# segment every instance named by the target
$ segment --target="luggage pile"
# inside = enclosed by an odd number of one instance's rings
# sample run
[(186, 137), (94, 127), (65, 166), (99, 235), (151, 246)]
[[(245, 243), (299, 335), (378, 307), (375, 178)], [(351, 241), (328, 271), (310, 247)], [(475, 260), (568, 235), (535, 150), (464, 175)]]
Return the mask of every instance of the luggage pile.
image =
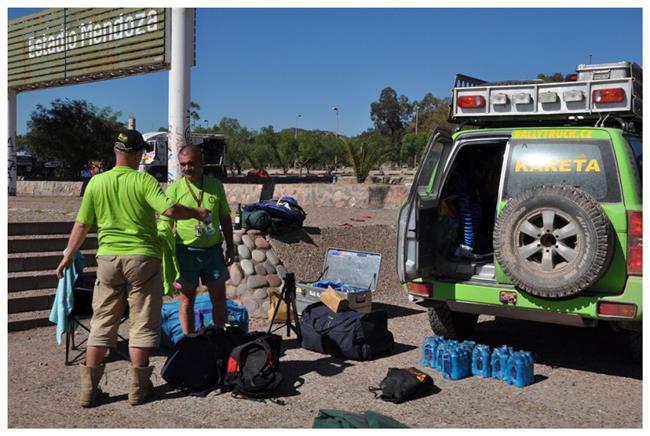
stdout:
[(207, 327), (183, 337), (174, 347), (161, 370), (161, 376), (171, 386), (189, 394), (197, 396), (205, 396), (213, 390), (219, 389), (223, 392), (231, 392), (234, 397), (253, 399), (273, 398), (276, 389), (282, 381), (282, 375), (280, 371), (280, 358), (282, 338), (278, 335), (261, 332), (246, 333), (236, 326), (222, 329)]
[(270, 233), (270, 234), (279, 235), (301, 228), (306, 217), (306, 213), (298, 203), (295, 198), (288, 196), (284, 196), (276, 199), (265, 200), (244, 206), (242, 217), (242, 226), (247, 229), (255, 229)]
[(422, 347), (422, 366), (431, 367), (440, 373), (443, 378), (454, 380), (458, 380), (472, 375), (484, 378), (494, 378), (521, 388), (532, 384), (534, 380), (534, 360), (531, 352), (525, 351), (515, 351), (510, 347), (504, 345), (493, 349), (487, 345), (477, 344), (472, 341), (459, 341), (438, 336), (428, 336), (424, 341)]

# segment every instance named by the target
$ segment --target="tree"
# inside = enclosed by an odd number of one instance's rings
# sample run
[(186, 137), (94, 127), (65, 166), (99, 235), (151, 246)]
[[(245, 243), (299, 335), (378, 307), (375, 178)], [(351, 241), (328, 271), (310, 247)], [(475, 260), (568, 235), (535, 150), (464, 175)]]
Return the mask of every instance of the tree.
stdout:
[(400, 158), (401, 162), (412, 162), (414, 167), (417, 165), (417, 160), (422, 154), (426, 145), (430, 133), (419, 131), (417, 135), (414, 133), (409, 133), (405, 134), (401, 141)]
[(30, 147), (39, 159), (54, 159), (60, 161), (63, 165), (64, 176), (69, 179), (76, 179), (89, 160), (102, 160), (110, 166), (114, 163), (113, 146), (117, 133), (125, 128), (124, 124), (118, 121), (119, 112), (113, 112), (111, 108), (99, 109), (84, 100), (67, 100), (55, 99), (48, 109), (39, 104), (32, 114), (28, 124), (29, 130), (28, 135)]
[(322, 132), (306, 131), (298, 137), (298, 149), (296, 155), (296, 161), (300, 169), (300, 176), (302, 172), (305, 168), (308, 175), (310, 170), (310, 169), (314, 167), (320, 160), (322, 149)]
[(408, 98), (403, 95), (398, 97), (396, 91), (390, 87), (386, 87), (381, 91), (379, 101), (371, 103), (371, 119), (374, 123), (376, 129), (381, 133), (389, 136), (392, 147), (392, 152), (390, 157), (396, 160), (399, 159), (399, 143), (400, 139), (413, 111), (413, 105), (409, 103)]
[(387, 137), (380, 132), (375, 130), (369, 130), (352, 139), (340, 138), (347, 150), (350, 161), (352, 164), (354, 173), (358, 183), (363, 183), (366, 179), (373, 168), (379, 164), (391, 151), (390, 147), (391, 145)]
[(282, 157), (281, 162), (281, 166), (283, 170), (283, 174), (287, 174), (289, 168), (294, 166), (299, 146), (299, 143), (294, 134), (290, 129), (286, 129), (278, 134), (277, 150), (276, 153)]
[(456, 126), (448, 121), (449, 109), (451, 102), (451, 97), (446, 97), (441, 99), (434, 96), (429, 92), (419, 101), (416, 100), (413, 104), (414, 109), (411, 117), (408, 130), (415, 132), (415, 124), (416, 120), (415, 107), (417, 107), (418, 132), (430, 134), (436, 127), (441, 127), (452, 131)]
[(244, 127), (242, 127), (237, 119), (225, 117), (213, 128), (217, 132), (225, 136), (227, 145), (227, 161), (230, 166), (232, 174), (241, 174), (242, 170), (248, 159), (247, 157), (248, 149), (252, 141), (252, 134)]
[(541, 73), (537, 75), (537, 78), (543, 81), (544, 82), (563, 82), (565, 79), (563, 74), (559, 72), (555, 72), (554, 74), (548, 75)]
[(201, 108), (199, 104), (193, 101), (190, 102), (189, 117), (192, 125), (196, 126), (196, 122), (201, 120), (201, 116), (198, 112)]

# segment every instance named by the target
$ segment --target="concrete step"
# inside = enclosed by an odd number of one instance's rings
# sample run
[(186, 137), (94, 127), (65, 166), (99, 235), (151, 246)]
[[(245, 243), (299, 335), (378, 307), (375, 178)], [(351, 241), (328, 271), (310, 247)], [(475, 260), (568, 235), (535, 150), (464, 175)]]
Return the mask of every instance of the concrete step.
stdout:
[[(19, 253), (17, 254), (10, 254), (8, 257), (8, 272), (37, 271), (51, 270), (54, 271), (60, 262), (62, 257), (61, 253), (44, 253), (40, 254), (32, 253)], [(82, 250), (82, 254), (84, 255), (85, 266), (96, 266), (95, 250)]]
[(8, 331), (10, 332), (30, 329), (32, 328), (48, 326), (54, 326), (54, 324), (49, 321), (49, 316), (50, 310), (41, 310), (41, 311), (17, 313), (8, 315)]
[(38, 311), (51, 309), (53, 304), (56, 292), (55, 287), (50, 289), (44, 289), (15, 292), (9, 295), (8, 304), (8, 313), (11, 314), (16, 313)]
[[(10, 293), (22, 291), (42, 289), (55, 289), (58, 283), (58, 280), (54, 273), (54, 269), (50, 269), (45, 271), (35, 271), (10, 273), (8, 280), (8, 292)], [(96, 266), (84, 266), (84, 272), (92, 272), (96, 271)]]
[[(8, 240), (8, 251), (10, 254), (17, 253), (32, 253), (55, 252), (62, 253), (67, 246), (69, 235), (38, 236), (32, 235), (21, 235), (19, 236), (10, 236)], [(81, 247), (82, 250), (98, 249), (97, 235), (89, 233)]]

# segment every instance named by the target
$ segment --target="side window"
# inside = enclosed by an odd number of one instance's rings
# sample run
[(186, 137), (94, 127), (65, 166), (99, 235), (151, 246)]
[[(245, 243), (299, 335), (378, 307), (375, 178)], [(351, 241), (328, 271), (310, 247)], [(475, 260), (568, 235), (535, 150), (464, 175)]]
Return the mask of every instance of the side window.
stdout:
[(642, 180), (642, 143), (640, 139), (632, 137), (625, 137), (630, 146), (632, 150), (639, 174)]
[(444, 146), (442, 142), (436, 142), (431, 147), (422, 162), (414, 183), (416, 184), (416, 192), (421, 195), (429, 193), (431, 190), (431, 184), (439, 163)]
[(611, 148), (611, 144), (607, 141), (583, 141), (577, 142), (557, 140), (513, 140), (506, 173), (504, 197), (510, 199), (523, 191), (542, 184), (566, 184), (574, 186), (589, 193), (596, 199), (603, 202), (620, 202), (620, 189), (618, 181), (618, 175)]

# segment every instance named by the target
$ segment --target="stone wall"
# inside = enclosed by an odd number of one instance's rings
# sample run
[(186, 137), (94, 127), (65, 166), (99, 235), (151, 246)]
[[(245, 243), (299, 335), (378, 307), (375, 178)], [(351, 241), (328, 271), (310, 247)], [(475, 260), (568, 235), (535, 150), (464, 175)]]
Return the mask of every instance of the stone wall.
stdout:
[(239, 260), (229, 267), (230, 278), (226, 283), (226, 297), (246, 306), (250, 317), (255, 318), (267, 318), (269, 307), (269, 298), (272, 293), (280, 294), (283, 286), (282, 277), (286, 274), (286, 270), (272, 248), (264, 234), (258, 230), (248, 229), (250, 230), (235, 230), (233, 236), (237, 254)]
[[(278, 184), (244, 184), (226, 183), (225, 188), (230, 204), (240, 203), (245, 204), (284, 195), (292, 196), (303, 206), (331, 207), (388, 208), (398, 208), (407, 196), (409, 187), (405, 185), (395, 185), (332, 183)], [(79, 196), (83, 182), (41, 181), (17, 181), (17, 196)]]

